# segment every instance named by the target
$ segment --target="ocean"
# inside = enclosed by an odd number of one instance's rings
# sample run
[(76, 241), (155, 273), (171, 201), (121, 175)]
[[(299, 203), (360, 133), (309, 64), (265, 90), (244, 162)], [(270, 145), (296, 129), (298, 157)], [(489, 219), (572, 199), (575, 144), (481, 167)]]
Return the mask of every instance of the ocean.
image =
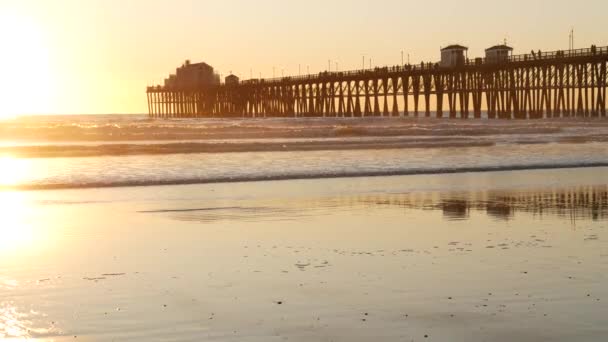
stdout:
[(286, 179), (395, 175), (554, 168), (608, 166), (608, 122), (600, 119), (543, 120), (511, 121), (374, 118), (366, 119), (309, 118), (301, 119), (229, 119), (151, 120), (145, 115), (78, 115), (26, 117), (0, 122), (0, 186), (6, 189), (44, 189), (185, 184)]

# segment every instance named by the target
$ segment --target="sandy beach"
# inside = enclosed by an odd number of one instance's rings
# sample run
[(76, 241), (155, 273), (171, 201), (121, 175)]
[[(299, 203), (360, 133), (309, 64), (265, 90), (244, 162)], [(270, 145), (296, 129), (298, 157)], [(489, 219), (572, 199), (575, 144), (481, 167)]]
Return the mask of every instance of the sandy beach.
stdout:
[(162, 341), (371, 341), (598, 341), (608, 334), (608, 290), (607, 286), (608, 254), (605, 233), (608, 210), (608, 168), (572, 169), (328, 179), (124, 188), (10, 192), (1, 192), (0, 200), (5, 211), (0, 246), (0, 336), (7, 340)]

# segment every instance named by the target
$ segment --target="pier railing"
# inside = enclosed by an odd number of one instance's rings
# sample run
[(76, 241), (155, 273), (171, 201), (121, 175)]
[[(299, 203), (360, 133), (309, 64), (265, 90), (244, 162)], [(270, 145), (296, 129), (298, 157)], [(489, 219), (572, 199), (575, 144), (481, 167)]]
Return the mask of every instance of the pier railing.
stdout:
[[(395, 73), (428, 70), (440, 68), (439, 62), (422, 62), (419, 64), (411, 64), (392, 66), (378, 67), (345, 71), (325, 71), (315, 74), (310, 74), (299, 76), (292, 76), (244, 80), (241, 84), (278, 83), (288, 81), (293, 81), (297, 82), (301, 81), (314, 80), (324, 77), (350, 77), (376, 73), (380, 72)], [(530, 61), (549, 60), (562, 58), (565, 59), (598, 55), (608, 55), (608, 46), (600, 47), (591, 46), (593, 47), (587, 48), (568, 50), (561, 50), (545, 52), (540, 51), (527, 54), (510, 55), (505, 61), (495, 61), (489, 62), (484, 58), (479, 58), (467, 59), (464, 66), (476, 66), (488, 64), (512, 63)]]

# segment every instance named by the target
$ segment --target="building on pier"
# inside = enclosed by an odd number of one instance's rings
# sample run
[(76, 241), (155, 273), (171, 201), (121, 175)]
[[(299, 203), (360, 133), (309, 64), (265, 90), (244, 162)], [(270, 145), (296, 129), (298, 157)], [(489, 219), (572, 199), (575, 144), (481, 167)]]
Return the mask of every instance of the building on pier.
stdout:
[(225, 84), (228, 85), (238, 85), (240, 80), (239, 79), (238, 77), (232, 74), (229, 74), (225, 79)]
[(507, 46), (505, 43), (500, 45), (496, 45), (489, 48), (485, 50), (486, 58), (486, 63), (496, 63), (507, 62), (514, 48)]
[(453, 44), (441, 49), (441, 58), (440, 67), (451, 67), (460, 66), (465, 64), (466, 57), (465, 56), (468, 48), (464, 46), (456, 44)]
[(176, 75), (174, 74), (170, 74), (169, 77), (164, 80), (164, 87), (167, 88), (171, 88), (176, 86)]
[(176, 69), (176, 73), (169, 76), (169, 78), (165, 79), (165, 87), (170, 88), (198, 88), (206, 86), (215, 85), (219, 85), (219, 75), (216, 74), (213, 67), (204, 62), (198, 63), (191, 63), (190, 60), (186, 60), (182, 66)]

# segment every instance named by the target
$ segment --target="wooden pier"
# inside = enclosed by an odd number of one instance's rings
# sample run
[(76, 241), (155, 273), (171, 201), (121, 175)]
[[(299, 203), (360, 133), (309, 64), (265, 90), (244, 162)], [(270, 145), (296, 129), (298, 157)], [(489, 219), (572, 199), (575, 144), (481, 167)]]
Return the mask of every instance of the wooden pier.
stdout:
[(508, 60), (497, 62), (488, 61), (484, 58), (468, 59), (461, 65), (453, 67), (441, 67), (439, 63), (428, 63), (342, 72), (326, 72), (304, 76), (246, 80), (236, 84), (223, 84), (201, 87), (177, 87), (155, 86), (147, 88), (149, 115), (154, 118), (193, 118), (230, 117), (249, 118), (272, 117), (414, 117), (514, 119), (530, 119), (572, 117), (606, 117), (607, 104), (606, 100), (608, 55), (608, 47), (590, 47), (592, 48), (509, 56)]

